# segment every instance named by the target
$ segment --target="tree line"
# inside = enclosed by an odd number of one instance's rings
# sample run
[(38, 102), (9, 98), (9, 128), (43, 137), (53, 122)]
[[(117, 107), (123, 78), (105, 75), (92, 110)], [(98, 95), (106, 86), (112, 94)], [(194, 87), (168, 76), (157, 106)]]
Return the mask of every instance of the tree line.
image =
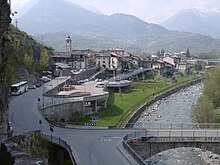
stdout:
[(199, 123), (215, 123), (217, 118), (216, 117), (216, 111), (219, 109), (220, 105), (220, 68), (218, 67), (216, 67), (209, 70), (205, 73), (205, 76), (203, 82), (204, 86), (203, 89), (203, 93), (200, 97), (198, 101), (193, 107), (193, 116), (195, 120)]

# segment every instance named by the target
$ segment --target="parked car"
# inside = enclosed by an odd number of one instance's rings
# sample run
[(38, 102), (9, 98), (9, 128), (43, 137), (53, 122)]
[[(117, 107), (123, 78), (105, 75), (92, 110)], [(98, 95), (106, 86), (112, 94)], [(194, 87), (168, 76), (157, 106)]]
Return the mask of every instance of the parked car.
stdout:
[(84, 82), (89, 82), (89, 79), (85, 79)]
[(104, 88), (106, 84), (106, 82), (98, 82), (95, 86), (95, 87), (100, 88)]
[(38, 88), (43, 85), (43, 82), (41, 81), (39, 81), (35, 84), (37, 88)]
[(45, 83), (51, 81), (51, 79), (45, 76), (42, 76), (40, 80), (44, 82)]
[(38, 88), (42, 86), (43, 85), (43, 81), (39, 81), (37, 82), (36, 82), (35, 86)]
[(32, 84), (28, 86), (28, 89), (36, 89), (36, 85)]

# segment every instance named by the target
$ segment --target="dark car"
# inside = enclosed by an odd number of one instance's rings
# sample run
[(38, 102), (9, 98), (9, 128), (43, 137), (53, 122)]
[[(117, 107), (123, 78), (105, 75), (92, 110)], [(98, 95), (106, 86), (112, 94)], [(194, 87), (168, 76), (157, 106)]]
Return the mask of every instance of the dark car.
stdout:
[(38, 88), (43, 85), (43, 82), (42, 81), (38, 81), (35, 85), (37, 86), (35, 87), (39, 87)]

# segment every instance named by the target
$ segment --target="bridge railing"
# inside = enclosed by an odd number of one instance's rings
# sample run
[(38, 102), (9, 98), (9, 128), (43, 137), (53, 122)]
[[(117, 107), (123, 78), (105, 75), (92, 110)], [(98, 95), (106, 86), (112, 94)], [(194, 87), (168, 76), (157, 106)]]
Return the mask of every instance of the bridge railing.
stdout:
[(54, 136), (43, 133), (41, 134), (42, 138), (43, 138), (53, 143), (61, 146), (65, 148), (68, 152), (70, 157), (73, 164), (73, 165), (77, 165), (78, 163), (78, 162), (75, 158), (77, 155), (76, 154), (71, 147), (72, 146), (70, 146), (65, 142), (67, 141), (65, 141), (60, 138), (58, 138)]
[(220, 130), (201, 129), (190, 129), (192, 130), (186, 129), (166, 129), (168, 130), (162, 129), (163, 130), (157, 129), (149, 129), (151, 130), (146, 130), (136, 131), (132, 133), (128, 134), (124, 137), (124, 140), (127, 141), (140, 138), (146, 138), (150, 139), (151, 138), (155, 138), (153, 139), (159, 138), (163, 140), (166, 139), (166, 141), (175, 141), (173, 140), (182, 141), (199, 141), (203, 142), (220, 141)]
[(170, 123), (158, 123), (154, 122), (156, 123), (144, 122), (137, 122), (134, 124), (134, 128), (138, 128), (155, 129), (220, 129), (220, 123), (174, 123), (176, 124)]
[(127, 142), (131, 141), (134, 143), (138, 143), (139, 140), (153, 142), (220, 142), (220, 130), (200, 129), (166, 129), (151, 129), (147, 130), (139, 130), (124, 136), (122, 141), (124, 147), (130, 154), (139, 164), (143, 165), (147, 164), (130, 146)]

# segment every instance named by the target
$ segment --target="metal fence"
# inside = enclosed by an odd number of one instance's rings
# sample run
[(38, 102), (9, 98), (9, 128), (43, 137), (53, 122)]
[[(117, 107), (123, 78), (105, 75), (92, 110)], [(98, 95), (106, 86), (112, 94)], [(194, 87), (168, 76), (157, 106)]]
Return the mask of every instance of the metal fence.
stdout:
[(212, 141), (220, 142), (220, 130), (199, 129), (190, 129), (192, 130), (186, 129), (166, 129), (168, 130), (162, 129), (150, 129), (148, 130), (144, 130), (136, 131), (125, 136), (124, 139), (126, 141), (131, 140), (135, 138), (140, 138), (144, 137), (153, 138), (158, 138), (163, 139), (161, 138), (168, 139), (165, 141), (173, 141), (174, 139), (180, 141), (197, 141), (208, 142)]
[(74, 165), (77, 165), (78, 163), (78, 161), (76, 159), (77, 155), (75, 151), (70, 147), (72, 146), (70, 146), (65, 142), (67, 141), (65, 141), (60, 138), (58, 138), (54, 136), (43, 133), (41, 134), (42, 138), (43, 138), (51, 142), (61, 146), (65, 148), (68, 152), (70, 156), (71, 160)]
[(136, 128), (140, 128), (139, 129), (141, 128), (148, 129), (220, 129), (220, 123), (161, 123), (157, 122), (153, 123), (147, 122), (135, 122), (137, 123), (133, 124), (135, 129)]

